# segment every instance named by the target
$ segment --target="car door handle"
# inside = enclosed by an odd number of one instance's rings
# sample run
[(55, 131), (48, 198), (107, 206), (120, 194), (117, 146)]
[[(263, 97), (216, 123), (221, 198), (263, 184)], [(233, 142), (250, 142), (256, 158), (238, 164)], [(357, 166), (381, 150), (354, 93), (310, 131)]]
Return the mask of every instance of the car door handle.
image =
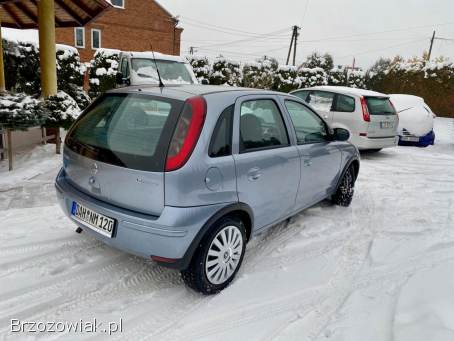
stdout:
[(304, 166), (309, 167), (312, 165), (312, 161), (309, 159), (305, 159), (304, 162)]
[(256, 167), (254, 167), (248, 171), (248, 180), (253, 181), (254, 181), (258, 180), (261, 176), (260, 168)]

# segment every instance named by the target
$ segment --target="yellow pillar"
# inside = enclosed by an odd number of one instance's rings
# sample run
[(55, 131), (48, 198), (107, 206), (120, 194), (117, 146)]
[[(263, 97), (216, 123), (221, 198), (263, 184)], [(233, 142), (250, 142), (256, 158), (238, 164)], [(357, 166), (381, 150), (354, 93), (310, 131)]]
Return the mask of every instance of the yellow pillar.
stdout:
[(5, 84), (4, 63), (3, 56), (3, 46), (1, 30), (1, 20), (0, 22), (0, 93), (5, 92), (6, 87)]
[(42, 96), (46, 98), (57, 94), (57, 84), (56, 61), (55, 29), (55, 13), (54, 0), (40, 0), (38, 3), (38, 15), (39, 33), (40, 55), (41, 77)]

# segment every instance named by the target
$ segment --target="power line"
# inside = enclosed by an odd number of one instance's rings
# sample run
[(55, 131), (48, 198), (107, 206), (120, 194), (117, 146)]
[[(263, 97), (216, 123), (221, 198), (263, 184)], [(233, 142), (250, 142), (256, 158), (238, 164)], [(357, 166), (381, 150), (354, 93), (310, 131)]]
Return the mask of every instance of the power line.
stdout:
[(263, 34), (259, 36), (245, 39), (230, 41), (231, 42), (213, 44), (209, 45), (201, 46), (204, 47), (213, 47), (218, 46), (233, 45), (247, 42), (252, 41), (258, 41), (270, 39), (270, 37), (274, 34), (283, 32), (287, 30), (287, 28), (285, 29), (273, 32)]
[(393, 48), (408, 45), (414, 43), (424, 41), (420, 39), (417, 40), (407, 41), (407, 42), (390, 46), (378, 49), (369, 50), (357, 53), (347, 55), (339, 57), (337, 58), (344, 58), (356, 56), (370, 53), (375, 52), (379, 52), (383, 50), (387, 50)]
[(388, 33), (403, 31), (407, 31), (417, 29), (427, 28), (430, 27), (439, 26), (454, 25), (454, 22), (448, 22), (450, 23), (446, 23), (427, 25), (417, 26), (402, 28), (388, 30), (372, 32), (356, 34), (340, 36), (336, 36), (324, 38), (321, 38), (313, 40), (308, 40), (304, 42), (313, 42), (324, 41), (335, 40), (341, 38), (349, 38), (363, 36), (374, 35)]
[(262, 34), (254, 32), (245, 31), (218, 25), (215, 25), (186, 17), (187, 16), (183, 16), (183, 21), (189, 21), (189, 25), (194, 25), (190, 23), (191, 21), (201, 26), (206, 26), (210, 28), (215, 28), (221, 30), (228, 31), (237, 32), (239, 36), (240, 33), (249, 36), (258, 36), (262, 35)]

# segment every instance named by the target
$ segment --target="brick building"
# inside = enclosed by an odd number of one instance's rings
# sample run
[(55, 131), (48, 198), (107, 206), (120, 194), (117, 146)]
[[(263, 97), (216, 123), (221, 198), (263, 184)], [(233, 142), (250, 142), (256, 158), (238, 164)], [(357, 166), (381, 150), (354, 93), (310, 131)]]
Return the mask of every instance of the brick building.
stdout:
[(108, 0), (113, 6), (85, 27), (67, 28), (57, 28), (56, 33), (56, 42), (76, 47), (79, 51), (82, 61), (86, 62), (91, 60), (97, 48), (108, 48), (129, 51), (150, 51), (153, 44), (154, 50), (162, 53), (176, 55), (180, 55), (180, 43), (182, 28), (177, 27), (178, 20), (155, 0)]

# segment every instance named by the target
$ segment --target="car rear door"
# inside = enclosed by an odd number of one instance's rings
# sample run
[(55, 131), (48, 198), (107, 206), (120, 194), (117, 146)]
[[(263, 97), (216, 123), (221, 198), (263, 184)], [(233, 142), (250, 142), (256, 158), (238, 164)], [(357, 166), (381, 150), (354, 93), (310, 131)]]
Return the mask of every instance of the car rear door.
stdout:
[(285, 106), (290, 116), (294, 126), (297, 140), (297, 146), (301, 159), (301, 178), (297, 198), (297, 204), (298, 208), (304, 208), (316, 203), (325, 198), (335, 189), (340, 171), (341, 161), (342, 156), (340, 150), (336, 145), (340, 142), (331, 141), (326, 123), (313, 111), (308, 107), (298, 102), (291, 100), (285, 100)]
[(294, 209), (300, 176), (300, 158), (296, 147), (290, 143), (289, 128), (291, 124), (288, 117), (283, 113), (277, 97), (272, 95), (263, 96), (245, 96), (238, 99), (235, 106), (234, 131), (234, 156), (237, 175), (237, 188), (239, 201), (250, 205), (254, 213), (254, 226), (259, 229), (271, 224), (291, 213)]
[(370, 121), (367, 134), (369, 138), (379, 138), (394, 137), (397, 135), (398, 123), (398, 116), (395, 110), (388, 97), (364, 97), (370, 117)]

